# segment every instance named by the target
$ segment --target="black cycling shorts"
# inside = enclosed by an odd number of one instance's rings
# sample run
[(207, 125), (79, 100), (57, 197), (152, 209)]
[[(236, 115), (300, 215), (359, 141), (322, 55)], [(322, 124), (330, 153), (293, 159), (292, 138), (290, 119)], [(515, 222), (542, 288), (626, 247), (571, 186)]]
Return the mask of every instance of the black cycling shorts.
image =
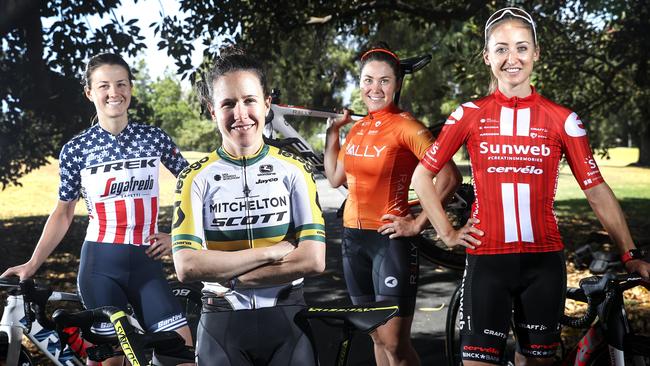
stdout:
[[(89, 309), (104, 306), (115, 306), (126, 311), (130, 304), (139, 323), (147, 331), (162, 331), (173, 330), (185, 326), (187, 322), (179, 302), (174, 296), (170, 287), (164, 275), (161, 262), (148, 257), (145, 250), (149, 247), (124, 244), (100, 243), (86, 241), (82, 246), (77, 285), (84, 306)], [(112, 324), (107, 322), (93, 325), (93, 331), (103, 335), (115, 334)]]
[(503, 362), (507, 336), (513, 318), (518, 344), (518, 351), (527, 357), (536, 358), (546, 358), (554, 356), (560, 341), (560, 317), (563, 313), (566, 287), (566, 271), (564, 255), (562, 251), (556, 252), (483, 255), (468, 255), (462, 284), (461, 303), (458, 316), (461, 330), (461, 354), (463, 359), (499, 364)]
[(231, 366), (316, 366), (318, 363), (310, 326), (306, 320), (296, 320), (295, 315), (305, 307), (299, 305), (285, 306), (279, 306), (250, 310), (224, 311), (206, 311), (208, 305), (204, 305), (204, 309), (197, 330), (197, 365), (202, 366), (208, 365)]
[(402, 238), (390, 239), (387, 235), (383, 235), (374, 230), (368, 230), (344, 228), (342, 246), (342, 257), (344, 273), (348, 291), (352, 301), (356, 305), (379, 301), (391, 301), (399, 306), (399, 316), (408, 317), (413, 315), (415, 306), (419, 274), (419, 264), (418, 251), (414, 241), (409, 238)]

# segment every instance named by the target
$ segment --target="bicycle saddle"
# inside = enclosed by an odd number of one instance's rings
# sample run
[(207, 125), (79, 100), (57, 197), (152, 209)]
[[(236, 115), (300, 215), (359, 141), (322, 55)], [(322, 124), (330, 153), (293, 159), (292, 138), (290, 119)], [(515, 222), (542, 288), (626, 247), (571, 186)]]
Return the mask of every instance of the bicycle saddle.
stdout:
[(400, 67), (404, 75), (412, 74), (421, 69), (428, 64), (431, 60), (433, 56), (426, 54), (428, 55), (418, 56), (400, 60)]
[[(82, 337), (94, 344), (108, 344), (117, 343), (117, 337), (114, 335), (108, 336), (98, 335), (90, 330), (91, 326), (96, 322), (105, 322), (109, 321), (109, 317), (99, 313), (98, 309), (80, 311), (73, 313), (60, 309), (56, 309), (52, 316), (53, 321), (56, 325), (57, 330), (61, 334), (60, 330), (69, 327), (77, 327), (81, 329)], [(60, 338), (63, 342), (63, 337)]]
[(372, 304), (334, 308), (310, 307), (302, 310), (297, 316), (303, 317), (309, 319), (320, 319), (333, 326), (345, 326), (352, 327), (358, 330), (366, 333), (370, 333), (379, 326), (384, 324), (398, 313), (398, 306), (388, 302), (378, 302)]

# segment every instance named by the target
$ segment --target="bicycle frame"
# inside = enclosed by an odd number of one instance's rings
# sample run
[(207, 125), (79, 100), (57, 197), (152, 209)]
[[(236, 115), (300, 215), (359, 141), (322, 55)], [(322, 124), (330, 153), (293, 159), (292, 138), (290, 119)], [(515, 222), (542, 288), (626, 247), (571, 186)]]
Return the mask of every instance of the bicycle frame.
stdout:
[[(296, 116), (326, 119), (333, 118), (341, 118), (344, 114), (290, 105), (278, 104), (271, 104), (271, 111), (274, 117), (265, 126), (264, 135), (269, 138), (273, 138), (274, 131), (282, 134), (285, 139), (289, 139), (289, 145), (298, 152), (306, 160), (316, 167), (321, 174), (324, 170), (324, 165), (323, 154), (316, 151), (293, 127), (286, 119), (285, 116)], [(351, 118), (356, 121), (364, 117), (363, 116), (351, 114)]]
[[(84, 365), (85, 363), (77, 357), (67, 344), (62, 350), (59, 336), (55, 330), (50, 330), (46, 329), (35, 319), (30, 321), (29, 316), (26, 312), (26, 305), (22, 295), (8, 295), (7, 301), (0, 324), (0, 332), (8, 335), (8, 352), (6, 361), (8, 366), (18, 365), (19, 356), (23, 334), (32, 343), (49, 359), (57, 366), (67, 366)], [(79, 301), (76, 294), (60, 292), (53, 292), (48, 301)]]

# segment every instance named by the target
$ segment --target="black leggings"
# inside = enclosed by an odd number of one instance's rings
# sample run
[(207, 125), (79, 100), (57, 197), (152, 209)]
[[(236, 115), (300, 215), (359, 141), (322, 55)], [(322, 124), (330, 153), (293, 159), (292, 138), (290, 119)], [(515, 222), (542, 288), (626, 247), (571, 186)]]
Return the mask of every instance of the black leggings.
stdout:
[(297, 305), (295, 306), (279, 306), (250, 310), (203, 312), (197, 331), (197, 361), (200, 366), (208, 365), (223, 366), (294, 366), (314, 366), (318, 365), (315, 349), (312, 339), (311, 329), (307, 321), (295, 322), (295, 315), (305, 307)]

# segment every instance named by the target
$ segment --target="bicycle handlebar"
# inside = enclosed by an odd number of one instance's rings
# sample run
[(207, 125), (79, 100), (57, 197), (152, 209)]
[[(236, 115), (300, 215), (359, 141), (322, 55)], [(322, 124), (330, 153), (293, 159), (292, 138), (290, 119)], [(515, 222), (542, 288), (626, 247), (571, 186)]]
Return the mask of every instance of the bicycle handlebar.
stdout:
[(580, 288), (567, 288), (566, 298), (584, 302), (588, 304), (587, 312), (580, 317), (572, 317), (563, 314), (560, 320), (560, 323), (576, 328), (584, 328), (590, 326), (598, 314), (598, 306), (602, 304), (608, 304), (614, 298), (629, 289), (639, 286), (648, 286), (648, 284), (642, 277), (637, 274), (618, 274), (606, 273), (605, 275), (599, 276), (593, 276), (582, 279), (579, 284)]

